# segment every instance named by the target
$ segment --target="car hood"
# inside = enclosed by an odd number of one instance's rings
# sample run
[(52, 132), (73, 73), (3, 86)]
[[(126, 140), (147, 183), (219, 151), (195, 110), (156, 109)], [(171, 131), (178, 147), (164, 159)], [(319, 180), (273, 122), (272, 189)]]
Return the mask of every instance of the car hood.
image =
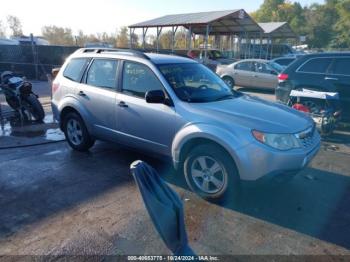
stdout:
[(313, 125), (312, 119), (305, 114), (283, 105), (267, 101), (259, 98), (246, 95), (239, 96), (241, 97), (216, 102), (199, 104), (193, 104), (198, 114), (204, 114), (203, 118), (211, 117), (216, 122), (231, 126), (231, 123), (242, 126), (247, 128), (270, 133), (297, 133), (305, 130)]

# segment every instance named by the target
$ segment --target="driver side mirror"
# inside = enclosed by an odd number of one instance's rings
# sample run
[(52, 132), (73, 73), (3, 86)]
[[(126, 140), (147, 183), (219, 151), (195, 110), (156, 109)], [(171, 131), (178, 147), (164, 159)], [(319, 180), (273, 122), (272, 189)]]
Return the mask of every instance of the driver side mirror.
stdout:
[(146, 93), (145, 98), (147, 103), (161, 104), (165, 103), (166, 99), (164, 92), (161, 90), (151, 90)]

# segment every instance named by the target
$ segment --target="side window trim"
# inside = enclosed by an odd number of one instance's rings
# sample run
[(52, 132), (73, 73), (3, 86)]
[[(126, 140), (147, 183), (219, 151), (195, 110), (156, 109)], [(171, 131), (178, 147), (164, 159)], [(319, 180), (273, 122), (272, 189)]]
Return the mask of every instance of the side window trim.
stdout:
[[(311, 58), (307, 60), (298, 67), (295, 72), (298, 73), (314, 74), (319, 75), (324, 75), (328, 73), (331, 66), (335, 58), (333, 57), (314, 57), (316, 58)], [(314, 72), (302, 71), (300, 69), (309, 62), (313, 60), (317, 60), (315, 59), (330, 59), (332, 60), (328, 66), (325, 72), (323, 73)]]
[(113, 58), (93, 57), (95, 58), (91, 58), (84, 72), (81, 82), (82, 83), (86, 85), (88, 85), (87, 83), (87, 79), (88, 73), (94, 61), (99, 60), (110, 60), (117, 61), (117, 68), (116, 73), (117, 81), (115, 81), (115, 83), (114, 88), (108, 88), (104, 87), (94, 86), (92, 87), (113, 91), (115, 92), (118, 91), (119, 83), (119, 72), (121, 65), (121, 60)]
[(86, 84), (87, 78), (87, 74), (92, 64), (92, 63), (94, 60), (95, 59), (91, 58), (86, 67), (82, 76), (80, 83)]

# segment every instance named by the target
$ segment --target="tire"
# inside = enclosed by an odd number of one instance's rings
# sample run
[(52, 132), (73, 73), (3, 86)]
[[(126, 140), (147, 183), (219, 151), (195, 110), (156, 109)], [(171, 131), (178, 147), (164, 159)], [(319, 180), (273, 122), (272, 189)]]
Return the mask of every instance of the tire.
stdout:
[(63, 130), (67, 141), (71, 148), (77, 151), (84, 152), (82, 151), (87, 151), (94, 145), (95, 141), (95, 140), (91, 138), (90, 134), (89, 134), (85, 124), (81, 117), (76, 112), (72, 112), (67, 114), (64, 118), (63, 123)]
[(45, 114), (43, 107), (38, 99), (35, 95), (31, 94), (24, 99), (27, 102), (28, 106), (27, 110), (29, 110), (34, 119), (39, 122), (43, 121)]
[(229, 76), (225, 76), (221, 79), (231, 88), (234, 89), (235, 85), (235, 82), (233, 78)]
[[(201, 197), (205, 199), (217, 201), (226, 201), (237, 200), (240, 189), (240, 180), (236, 166), (232, 159), (224, 149), (218, 146), (210, 144), (204, 144), (195, 147), (186, 157), (183, 166), (184, 173), (186, 181), (191, 190)], [(210, 171), (213, 167), (216, 171)], [(205, 190), (206, 184), (208, 189), (209, 190)], [(221, 185), (218, 181), (222, 181)]]

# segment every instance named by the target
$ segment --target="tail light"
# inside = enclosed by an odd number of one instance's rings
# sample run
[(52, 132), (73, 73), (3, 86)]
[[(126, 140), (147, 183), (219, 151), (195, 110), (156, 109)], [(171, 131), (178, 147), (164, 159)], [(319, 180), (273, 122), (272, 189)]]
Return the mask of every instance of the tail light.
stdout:
[(57, 91), (59, 87), (59, 83), (57, 83), (53, 82), (52, 85), (52, 94), (53, 94)]
[(278, 80), (282, 81), (286, 81), (288, 78), (289, 77), (288, 74), (282, 74), (284, 73), (278, 75)]

